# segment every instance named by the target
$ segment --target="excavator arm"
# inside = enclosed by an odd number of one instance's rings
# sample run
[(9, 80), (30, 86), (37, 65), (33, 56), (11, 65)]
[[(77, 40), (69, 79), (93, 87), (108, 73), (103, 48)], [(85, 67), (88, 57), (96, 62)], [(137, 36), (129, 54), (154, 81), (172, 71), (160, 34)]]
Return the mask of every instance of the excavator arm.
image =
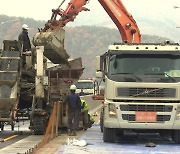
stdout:
[[(54, 63), (58, 64), (59, 63), (68, 63), (68, 60), (69, 56), (64, 48), (64, 31), (63, 27), (69, 22), (74, 20), (80, 11), (88, 11), (90, 10), (84, 7), (88, 2), (88, 0), (71, 0), (68, 4), (67, 8), (64, 10), (61, 9), (62, 4), (66, 1), (64, 0), (63, 0), (59, 7), (57, 9), (53, 10), (52, 11), (52, 15), (50, 20), (46, 23), (44, 28), (39, 31), (33, 38), (33, 44), (36, 46), (44, 46), (44, 55), (48, 58)], [(132, 16), (128, 12), (122, 3), (121, 0), (98, 0), (100, 4), (101, 4), (118, 28), (122, 38), (123, 43), (124, 42), (135, 43), (140, 43), (141, 41), (141, 37), (140, 32), (136, 23)], [(57, 17), (59, 16), (61, 17), (58, 21)]]
[[(71, 0), (65, 10), (62, 10), (61, 7), (65, 0), (62, 1), (62, 2), (57, 9), (52, 10), (52, 15), (50, 20), (46, 23), (44, 28), (43, 29), (39, 29), (39, 32), (34, 35), (33, 39), (32, 43), (33, 41), (34, 46), (44, 46), (44, 55), (51, 61), (56, 64), (68, 63), (68, 60), (69, 56), (66, 52), (65, 48), (64, 47), (64, 41), (65, 33), (63, 27), (69, 22), (74, 20), (80, 11), (89, 11), (89, 9), (85, 8), (84, 5), (88, 4), (88, 0)], [(61, 17), (58, 19), (56, 18)]]
[[(71, 0), (68, 4), (68, 5), (65, 10), (63, 10), (60, 8), (65, 1), (66, 0), (63, 0), (59, 7), (57, 9), (53, 9), (52, 11), (52, 15), (50, 20), (45, 24), (45, 29), (44, 27), (43, 31), (47, 31), (49, 29), (53, 30), (58, 28), (60, 27), (64, 27), (68, 22), (73, 21), (74, 21), (74, 20), (79, 13), (79, 12), (84, 11), (91, 11), (87, 8), (83, 6), (88, 3), (88, 0)], [(59, 15), (60, 17), (60, 18), (58, 21), (57, 18)]]
[(135, 20), (133, 18), (131, 14), (129, 14), (122, 2), (121, 0), (98, 0), (99, 2), (111, 18), (117, 27), (121, 35), (122, 39), (123, 42), (136, 43), (140, 43), (141, 41), (141, 35), (138, 27)]

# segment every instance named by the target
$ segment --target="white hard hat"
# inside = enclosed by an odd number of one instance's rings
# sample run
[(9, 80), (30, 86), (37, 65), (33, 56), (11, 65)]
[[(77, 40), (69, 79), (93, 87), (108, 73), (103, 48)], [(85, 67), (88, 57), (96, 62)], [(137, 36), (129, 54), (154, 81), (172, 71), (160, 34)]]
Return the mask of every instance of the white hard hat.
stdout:
[(70, 88), (70, 90), (76, 90), (76, 86), (75, 85), (71, 85)]
[(22, 29), (24, 29), (28, 30), (29, 29), (28, 25), (24, 24), (22, 25)]

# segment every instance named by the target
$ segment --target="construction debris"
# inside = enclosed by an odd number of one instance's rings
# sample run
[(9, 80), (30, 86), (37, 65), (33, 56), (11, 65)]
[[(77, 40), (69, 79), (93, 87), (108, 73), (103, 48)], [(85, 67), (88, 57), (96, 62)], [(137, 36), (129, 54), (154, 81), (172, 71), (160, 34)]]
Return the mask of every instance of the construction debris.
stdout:
[(86, 141), (84, 140), (77, 140), (74, 138), (72, 139), (68, 138), (67, 143), (67, 145), (78, 146), (83, 147), (87, 145)]

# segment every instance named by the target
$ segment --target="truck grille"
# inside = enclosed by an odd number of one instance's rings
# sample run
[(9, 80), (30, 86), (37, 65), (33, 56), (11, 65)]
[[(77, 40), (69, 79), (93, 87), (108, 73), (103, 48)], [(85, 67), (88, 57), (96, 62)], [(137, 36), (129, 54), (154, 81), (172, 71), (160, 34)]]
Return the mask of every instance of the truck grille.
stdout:
[(173, 106), (171, 105), (144, 105), (135, 104), (131, 105), (120, 105), (121, 112), (122, 111), (144, 111), (159, 112), (172, 112)]
[(172, 88), (117, 88), (117, 95), (123, 97), (160, 97), (162, 98), (175, 97), (176, 91), (176, 89)]
[[(155, 121), (160, 122), (170, 121), (170, 117), (172, 116), (169, 115), (157, 115), (157, 120)], [(132, 121), (132, 122), (137, 120), (135, 120), (135, 115), (133, 114), (122, 114), (122, 118), (123, 120)]]

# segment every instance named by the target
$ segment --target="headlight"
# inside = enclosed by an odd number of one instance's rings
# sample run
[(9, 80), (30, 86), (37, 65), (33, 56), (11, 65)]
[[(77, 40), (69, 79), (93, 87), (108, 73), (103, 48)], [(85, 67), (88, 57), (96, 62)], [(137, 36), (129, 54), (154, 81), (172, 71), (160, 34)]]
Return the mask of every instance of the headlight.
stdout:
[(116, 108), (115, 104), (109, 104), (109, 116), (112, 117), (116, 117), (117, 115)]

